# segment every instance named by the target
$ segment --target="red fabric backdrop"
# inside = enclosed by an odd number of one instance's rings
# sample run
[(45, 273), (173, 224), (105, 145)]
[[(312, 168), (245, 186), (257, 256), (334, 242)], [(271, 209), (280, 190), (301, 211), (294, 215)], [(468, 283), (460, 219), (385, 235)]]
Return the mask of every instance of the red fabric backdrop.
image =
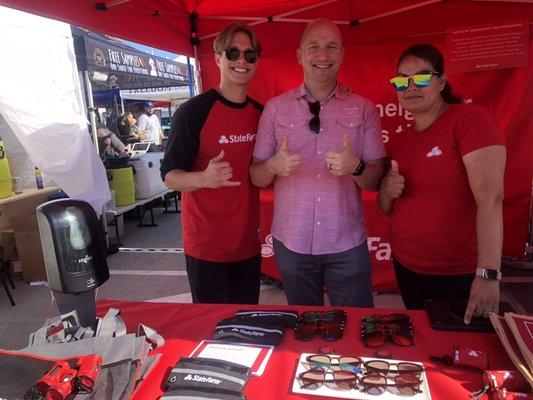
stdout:
[[(197, 13), (197, 37), (201, 38), (198, 52), (202, 67), (204, 90), (218, 84), (219, 72), (212, 60), (212, 37), (227, 23), (236, 19), (253, 25), (265, 49), (250, 95), (263, 102), (299, 84), (301, 80), (301, 68), (296, 64), (295, 51), (305, 24), (293, 21), (279, 21), (278, 17), (305, 19), (324, 17), (343, 22), (358, 21), (350, 26), (341, 24), (346, 50), (344, 65), (340, 72), (340, 80), (377, 104), (381, 111), (384, 141), (398, 129), (408, 123), (406, 116), (398, 107), (396, 97), (388, 83), (388, 78), (393, 75), (397, 56), (407, 46), (416, 42), (430, 42), (445, 51), (445, 31), (450, 28), (527, 20), (529, 27), (533, 18), (533, 5), (524, 1), (509, 1), (503, 2), (472, 0), (423, 1), (419, 0), (330, 0), (142, 0), (119, 2), (89, 0), (0, 0), (0, 4), (68, 22), (83, 27), (181, 54), (194, 55), (190, 44), (191, 30), (191, 13)], [(506, 174), (504, 209), (504, 255), (522, 257), (527, 233), (528, 205), (533, 174), (533, 120), (530, 115), (533, 108), (532, 47), (529, 40), (529, 66), (449, 75), (449, 80), (459, 94), (475, 103), (484, 105), (492, 112), (507, 139), (508, 159)], [(371, 236), (373, 230), (377, 228), (375, 257), (386, 247), (388, 240), (382, 229), (386, 230), (386, 219), (369, 206), (366, 211), (367, 226)], [(97, 4), (107, 4), (107, 10)], [(270, 16), (273, 22), (265, 22)], [(421, 238), (420, 246), (426, 245)]]
[[(504, 254), (521, 258), (524, 252), (527, 229), (529, 203), (533, 174), (533, 119), (530, 114), (533, 109), (533, 77), (532, 73), (533, 57), (533, 37), (529, 40), (529, 67), (513, 68), (448, 75), (455, 92), (464, 98), (489, 108), (506, 138), (508, 153), (505, 181), (504, 222)], [(385, 43), (364, 45), (354, 44), (347, 44), (344, 64), (340, 71), (339, 80), (374, 102), (380, 111), (384, 143), (388, 142), (388, 137), (409, 123), (405, 111), (399, 107), (396, 95), (388, 81), (395, 73), (396, 57), (409, 45), (418, 42), (427, 42), (435, 45), (445, 52), (445, 34), (441, 33), (413, 39), (392, 40)], [(301, 83), (302, 78), (301, 67), (296, 63), (295, 49), (267, 52), (261, 60), (251, 88), (251, 96), (263, 102)], [(219, 79), (218, 70), (212, 61), (212, 54), (201, 57), (204, 89), (217, 85)], [(367, 225), (382, 224), (382, 217), (367, 211)], [(426, 246), (421, 237), (420, 246)], [(366, 197), (373, 196), (369, 192)]]

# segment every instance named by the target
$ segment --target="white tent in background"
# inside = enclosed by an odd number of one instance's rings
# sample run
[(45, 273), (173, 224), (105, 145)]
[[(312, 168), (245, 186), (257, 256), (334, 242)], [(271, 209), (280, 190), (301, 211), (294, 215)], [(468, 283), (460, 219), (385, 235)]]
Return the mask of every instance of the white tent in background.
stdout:
[(97, 212), (101, 212), (105, 203), (111, 198), (104, 167), (96, 152), (87, 129), (87, 118), (76, 63), (70, 26), (64, 23), (21, 12), (8, 8), (0, 7), (0, 37), (13, 40), (3, 40), (0, 46), (0, 112), (35, 164), (60, 186), (72, 198), (81, 199), (90, 203)]

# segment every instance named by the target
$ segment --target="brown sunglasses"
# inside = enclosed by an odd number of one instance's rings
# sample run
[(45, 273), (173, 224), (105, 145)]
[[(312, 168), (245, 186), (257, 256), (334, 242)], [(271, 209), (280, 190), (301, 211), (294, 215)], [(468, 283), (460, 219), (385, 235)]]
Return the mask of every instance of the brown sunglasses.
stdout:
[(364, 363), (364, 368), (365, 366), (367, 372), (372, 373), (377, 373), (382, 375), (393, 374), (410, 374), (415, 376), (419, 376), (425, 370), (421, 365), (413, 363), (405, 362), (394, 363), (381, 360), (372, 360)]
[(406, 396), (413, 396), (419, 393), (421, 393), (420, 386), (422, 382), (418, 377), (410, 374), (400, 374), (391, 379), (392, 383), (390, 383), (386, 376), (376, 373), (369, 373), (364, 375), (358, 381), (360, 386), (359, 389), (363, 392), (372, 395), (380, 395), (387, 391), (397, 395)]
[(301, 389), (316, 390), (324, 384), (335, 389), (342, 390), (350, 390), (356, 387), (357, 379), (357, 375), (353, 372), (344, 370), (332, 371), (327, 371), (318, 367), (317, 369), (313, 369), (300, 373), (298, 377), (301, 383)]

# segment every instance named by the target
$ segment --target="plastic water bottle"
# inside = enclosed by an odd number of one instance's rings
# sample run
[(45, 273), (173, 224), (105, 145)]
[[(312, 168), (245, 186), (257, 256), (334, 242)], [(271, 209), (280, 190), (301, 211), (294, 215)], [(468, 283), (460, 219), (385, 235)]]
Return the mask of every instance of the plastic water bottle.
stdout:
[(40, 169), (37, 167), (35, 167), (34, 172), (36, 181), (37, 189), (42, 189), (44, 188), (43, 181)]
[(5, 198), (11, 196), (12, 192), (12, 179), (9, 164), (7, 159), (3, 142), (0, 137), (0, 198)]

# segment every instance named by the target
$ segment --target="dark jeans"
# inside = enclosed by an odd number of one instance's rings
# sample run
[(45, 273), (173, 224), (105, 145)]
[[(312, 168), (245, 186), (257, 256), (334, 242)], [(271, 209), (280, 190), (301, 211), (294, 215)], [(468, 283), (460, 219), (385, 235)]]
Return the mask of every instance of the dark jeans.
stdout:
[(471, 286), (475, 274), (459, 275), (429, 275), (417, 273), (407, 268), (401, 264), (393, 257), (393, 261), (396, 278), (404, 304), (407, 309), (424, 309), (424, 300), (428, 299), (448, 301), (455, 301), (468, 300)]
[(186, 267), (193, 300), (194, 303), (216, 303), (239, 304), (258, 304), (260, 287), (260, 274), (261, 256), (259, 254), (248, 259), (232, 262), (212, 262), (185, 255), (186, 259)]
[(366, 241), (359, 246), (340, 253), (317, 255), (295, 253), (284, 246), (281, 242), (274, 238), (273, 243), (276, 258), (280, 271), (284, 290), (289, 305), (303, 305), (320, 306), (324, 305), (324, 284), (326, 287), (331, 306), (373, 307), (373, 301), (371, 289), (371, 265)]

